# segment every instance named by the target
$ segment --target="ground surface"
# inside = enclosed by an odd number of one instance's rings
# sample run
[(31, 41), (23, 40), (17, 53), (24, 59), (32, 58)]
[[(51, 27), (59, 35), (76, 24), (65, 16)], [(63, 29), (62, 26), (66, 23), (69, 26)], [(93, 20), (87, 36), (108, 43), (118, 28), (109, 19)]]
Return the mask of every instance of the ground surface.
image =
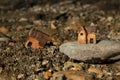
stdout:
[[(0, 2), (0, 4), (5, 4), (8, 6), (1, 5), (0, 8), (0, 80), (44, 80), (45, 78), (45, 72), (50, 71), (53, 73), (59, 71), (63, 71), (66, 66), (69, 67), (69, 64), (73, 66), (75, 68), (74, 64), (76, 65), (80, 64), (82, 68), (78, 68), (76, 69), (81, 70), (84, 72), (89, 73), (88, 69), (92, 66), (95, 68), (100, 68), (104, 74), (105, 75), (99, 76), (95, 75), (96, 79), (94, 80), (119, 80), (120, 78), (120, 63), (119, 61), (114, 63), (108, 64), (93, 64), (85, 63), (77, 61), (74, 61), (70, 59), (65, 55), (64, 54), (59, 52), (59, 45), (63, 43), (64, 42), (77, 40), (77, 35), (76, 30), (80, 28), (78, 27), (71, 27), (67, 26), (72, 22), (68, 21), (74, 18), (74, 17), (78, 17), (85, 22), (85, 25), (89, 25), (92, 24), (96, 25), (98, 30), (97, 33), (97, 39), (99, 40), (106, 39), (119, 41), (120, 39), (120, 5), (119, 7), (120, 2), (109, 2), (109, 4), (103, 1), (97, 1), (99, 2), (94, 1), (90, 2), (89, 0), (86, 3), (84, 0), (78, 1), (73, 0), (69, 1), (63, 1), (59, 2), (55, 1), (51, 2), (46, 0), (45, 1), (36, 3), (32, 0), (26, 0), (22, 2), (15, 2), (8, 4), (9, 1), (7, 2)], [(51, 46), (46, 45), (45, 48), (41, 49), (37, 49), (25, 48), (25, 43), (27, 40), (29, 31), (33, 28), (34, 28), (42, 31), (47, 34), (48, 34), (54, 39), (53, 41), (54, 45), (49, 45)], [(55, 26), (50, 27), (53, 21)], [(68, 64), (67, 66), (67, 62), (71, 62)], [(83, 26), (82, 22), (81, 23)]]

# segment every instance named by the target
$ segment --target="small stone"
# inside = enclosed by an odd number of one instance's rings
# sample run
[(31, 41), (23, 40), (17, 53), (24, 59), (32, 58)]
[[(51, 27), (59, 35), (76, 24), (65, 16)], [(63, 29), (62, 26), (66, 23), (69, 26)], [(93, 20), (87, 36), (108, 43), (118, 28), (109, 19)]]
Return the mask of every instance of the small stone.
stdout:
[(34, 27), (34, 25), (26, 25), (25, 27), (26, 29), (30, 29)]
[(19, 31), (23, 30), (23, 26), (18, 26), (16, 30)]
[(119, 72), (114, 75), (120, 76), (120, 72)]
[(83, 8), (87, 8), (91, 6), (88, 4), (87, 4), (83, 6)]
[(33, 24), (40, 26), (43, 25), (43, 21), (41, 20), (35, 20), (34, 19)]
[(113, 20), (113, 17), (110, 16), (106, 19), (110, 22)]
[(55, 27), (54, 22), (53, 20), (51, 23), (51, 29), (56, 29), (56, 25)]
[(21, 22), (25, 22), (29, 20), (26, 18), (22, 18), (18, 21)]
[(3, 26), (1, 27), (0, 28), (0, 32), (4, 33), (4, 34), (8, 33), (8, 29)]
[(61, 74), (55, 79), (58, 80), (66, 80), (66, 79), (65, 75)]
[(43, 60), (42, 63), (42, 65), (47, 65), (49, 61), (47, 60)]
[(42, 8), (39, 6), (35, 6), (29, 10), (32, 10), (30, 11), (37, 12), (35, 13), (41, 12)]
[(63, 70), (73, 70), (78, 71), (83, 70), (83, 64), (79, 63), (67, 62), (65, 62), (64, 65)]
[(58, 78), (62, 75), (63, 75), (67, 78), (64, 80), (85, 80), (86, 79), (93, 80), (93, 77), (90, 75), (82, 71), (73, 71), (69, 70), (71, 71), (67, 70), (69, 71), (63, 71), (55, 72), (53, 75), (53, 79), (51, 80), (56, 80), (56, 78)]
[(11, 39), (5, 37), (0, 37), (0, 42), (7, 42)]
[(9, 42), (8, 45), (10, 46), (14, 46), (16, 44), (13, 42)]
[(120, 58), (119, 54), (120, 52), (120, 48), (119, 50), (120, 46), (120, 42), (114, 41), (103, 40), (96, 44), (80, 44), (77, 42), (68, 42), (63, 44), (58, 48), (60, 48), (60, 52), (64, 53), (65, 54), (71, 58), (77, 60), (88, 62), (89, 62), (89, 61), (93, 63), (97, 63), (101, 62), (99, 63), (106, 61), (119, 59)]
[(48, 80), (52, 75), (52, 74), (50, 70), (49, 71), (43, 72), (44, 78)]
[(105, 79), (107, 80), (114, 80), (112, 76), (110, 76)]
[(2, 72), (3, 68), (1, 66), (0, 69), (0, 74)]
[(96, 68), (90, 67), (88, 70), (89, 73), (92, 73), (93, 72), (97, 74), (101, 74), (102, 72), (100, 68)]
[(24, 77), (24, 74), (19, 74), (17, 78), (20, 79)]

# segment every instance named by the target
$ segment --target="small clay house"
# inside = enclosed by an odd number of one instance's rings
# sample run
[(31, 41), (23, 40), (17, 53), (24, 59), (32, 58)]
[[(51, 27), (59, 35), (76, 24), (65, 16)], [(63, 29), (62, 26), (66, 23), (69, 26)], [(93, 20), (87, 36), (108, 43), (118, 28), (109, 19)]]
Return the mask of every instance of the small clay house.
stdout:
[(96, 27), (94, 26), (90, 26), (88, 27), (81, 27), (80, 31), (78, 33), (78, 42), (81, 44), (96, 44)]
[(49, 36), (46, 34), (38, 30), (32, 29), (29, 33), (29, 37), (25, 45), (26, 47), (37, 48), (43, 48), (45, 46), (46, 42), (51, 40)]

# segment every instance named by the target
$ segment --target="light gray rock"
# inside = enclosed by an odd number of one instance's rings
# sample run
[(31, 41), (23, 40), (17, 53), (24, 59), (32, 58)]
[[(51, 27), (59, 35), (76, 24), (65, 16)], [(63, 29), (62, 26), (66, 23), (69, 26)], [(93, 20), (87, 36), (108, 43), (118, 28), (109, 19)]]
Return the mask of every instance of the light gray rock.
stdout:
[(76, 41), (77, 42), (68, 42), (63, 44), (59, 47), (60, 51), (61, 52), (65, 54), (71, 58), (76, 60), (87, 61), (91, 61), (95, 62), (93, 61), (97, 62), (97, 60), (101, 61), (110, 60), (115, 60), (120, 59), (120, 42), (113, 41), (103, 40), (96, 44), (80, 44)]

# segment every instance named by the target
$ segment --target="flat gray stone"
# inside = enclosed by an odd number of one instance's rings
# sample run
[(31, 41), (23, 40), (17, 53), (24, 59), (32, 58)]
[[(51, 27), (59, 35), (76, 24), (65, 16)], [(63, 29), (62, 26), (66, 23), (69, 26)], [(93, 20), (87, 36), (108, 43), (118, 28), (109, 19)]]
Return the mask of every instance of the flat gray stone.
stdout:
[(60, 51), (61, 52), (65, 54), (69, 57), (76, 60), (87, 61), (97, 61), (98, 58), (100, 60), (98, 61), (111, 60), (116, 60), (120, 59), (120, 42), (113, 41), (103, 40), (96, 44), (80, 44), (76, 41), (77, 42), (68, 42), (63, 44), (59, 47)]

